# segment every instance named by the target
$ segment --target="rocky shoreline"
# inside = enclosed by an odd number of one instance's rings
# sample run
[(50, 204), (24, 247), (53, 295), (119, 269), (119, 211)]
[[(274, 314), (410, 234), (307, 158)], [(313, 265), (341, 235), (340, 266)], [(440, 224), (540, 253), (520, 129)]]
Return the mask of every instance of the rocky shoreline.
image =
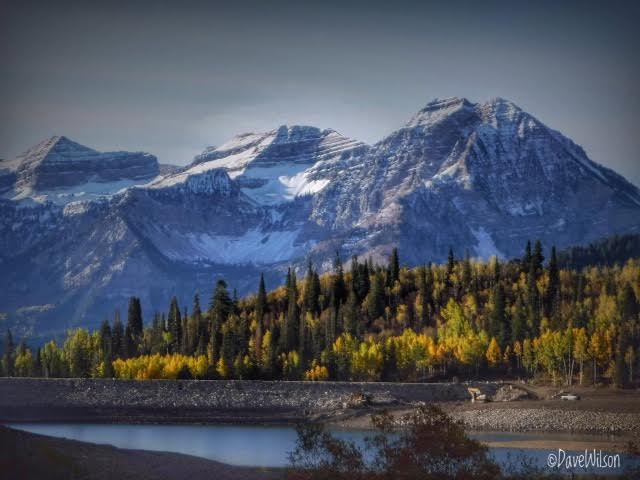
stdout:
[[(348, 428), (368, 428), (370, 414), (385, 409), (400, 413), (428, 403), (437, 403), (456, 419), (461, 420), (471, 430), (561, 432), (610, 434), (640, 437), (640, 395), (636, 392), (592, 392), (595, 398), (577, 402), (562, 402), (556, 399), (538, 396), (528, 388), (495, 382), (413, 384), (405, 383), (222, 381), (182, 381), (160, 380), (132, 381), (104, 379), (56, 379), (0, 378), (0, 423), (31, 422), (162, 423), (247, 423), (294, 423), (302, 421), (330, 422)], [(468, 388), (477, 389), (491, 401), (487, 403), (471, 403)]]
[(501, 408), (497, 403), (494, 408), (482, 410), (452, 411), (447, 412), (455, 419), (462, 421), (469, 430), (479, 430), (523, 432), (563, 432), (597, 434), (604, 434), (636, 436), (640, 439), (640, 415), (633, 413), (624, 413), (538, 408), (523, 408), (515, 409)]

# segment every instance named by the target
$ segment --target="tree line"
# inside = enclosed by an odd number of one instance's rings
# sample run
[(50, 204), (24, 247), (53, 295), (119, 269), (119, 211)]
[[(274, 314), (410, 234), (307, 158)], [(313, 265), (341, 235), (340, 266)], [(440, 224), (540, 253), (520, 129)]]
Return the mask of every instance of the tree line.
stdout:
[(145, 327), (139, 298), (131, 297), (125, 323), (117, 312), (111, 322), (105, 319), (98, 330), (72, 329), (61, 346), (52, 340), (36, 350), (22, 342), (16, 346), (9, 330), (6, 335), (1, 371), (4, 376), (250, 379), (397, 381), (421, 381), (441, 378), (491, 376), (543, 377), (555, 383), (607, 383), (623, 386), (637, 383), (640, 336), (640, 260), (631, 258), (623, 264), (562, 268), (554, 247), (547, 262), (540, 242), (527, 243), (523, 257), (505, 262), (494, 258), (484, 262), (465, 257), (456, 258), (451, 250), (445, 265), (429, 264), (413, 268), (401, 267), (397, 248), (384, 265), (353, 257), (346, 267), (337, 253), (332, 271), (321, 275), (310, 262), (301, 280), (294, 269), (289, 269), (285, 284), (269, 292), (261, 275), (256, 294), (238, 299), (223, 279), (217, 281), (207, 305), (203, 307), (196, 293), (190, 309), (180, 307), (176, 297), (171, 299), (167, 313), (156, 313)]

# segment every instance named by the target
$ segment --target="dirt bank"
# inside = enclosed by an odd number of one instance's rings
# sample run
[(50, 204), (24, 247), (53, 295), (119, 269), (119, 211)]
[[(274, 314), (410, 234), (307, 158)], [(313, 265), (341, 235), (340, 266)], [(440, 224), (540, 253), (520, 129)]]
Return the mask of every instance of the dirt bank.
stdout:
[(36, 480), (45, 479), (58, 480), (80, 478), (87, 480), (125, 479), (158, 480), (237, 480), (280, 479), (285, 478), (285, 471), (277, 469), (264, 469), (233, 466), (197, 457), (175, 453), (120, 449), (115, 447), (57, 438), (14, 430), (0, 426), (0, 470), (4, 478), (11, 479)]

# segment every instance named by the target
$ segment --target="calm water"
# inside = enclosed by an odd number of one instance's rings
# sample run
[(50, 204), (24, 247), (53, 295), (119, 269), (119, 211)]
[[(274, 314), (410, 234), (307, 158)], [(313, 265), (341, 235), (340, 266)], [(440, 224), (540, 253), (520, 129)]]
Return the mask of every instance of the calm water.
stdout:
[[(13, 424), (12, 427), (30, 432), (94, 443), (113, 445), (120, 448), (165, 451), (187, 454), (236, 465), (281, 467), (288, 465), (288, 453), (295, 448), (296, 438), (295, 428), (289, 426), (233, 425), (138, 425), (78, 424)], [(585, 435), (559, 434), (487, 433), (483, 432), (471, 435), (482, 441), (509, 442), (528, 440), (543, 440), (547, 438), (563, 441), (591, 441), (604, 438)], [(509, 448), (492, 448), (491, 453), (498, 462), (503, 464), (509, 461), (509, 457), (525, 454), (538, 466), (545, 467), (549, 453), (557, 453), (557, 448), (544, 450)], [(372, 432), (364, 430), (332, 430), (338, 438), (362, 443)], [(602, 474), (617, 473), (617, 470), (599, 469), (595, 472)], [(622, 455), (621, 462), (623, 468), (629, 460)]]

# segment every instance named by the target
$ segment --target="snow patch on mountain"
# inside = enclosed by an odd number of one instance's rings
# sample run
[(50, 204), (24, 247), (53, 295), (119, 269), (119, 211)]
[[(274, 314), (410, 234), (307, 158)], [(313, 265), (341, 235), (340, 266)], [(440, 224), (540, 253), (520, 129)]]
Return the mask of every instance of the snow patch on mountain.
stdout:
[(128, 179), (123, 179), (110, 182), (98, 182), (92, 181), (77, 185), (44, 190), (37, 190), (30, 186), (26, 186), (6, 192), (3, 197), (14, 201), (33, 200), (39, 203), (51, 202), (56, 205), (63, 206), (71, 202), (84, 201), (95, 201), (108, 198), (134, 186), (141, 186), (146, 185), (148, 181), (143, 181)]
[(257, 228), (246, 231), (243, 235), (215, 235), (207, 233), (190, 232), (184, 235), (178, 232), (155, 236), (153, 240), (165, 256), (173, 260), (184, 261), (192, 263), (233, 264), (237, 265), (248, 264), (256, 265), (277, 263), (287, 261), (299, 255), (312, 246), (313, 242), (296, 243), (300, 231), (296, 230), (284, 231), (262, 231)]
[(476, 229), (470, 229), (477, 242), (475, 249), (476, 255), (481, 258), (486, 259), (495, 256), (502, 259), (506, 257), (496, 246), (492, 237), (482, 226)]

